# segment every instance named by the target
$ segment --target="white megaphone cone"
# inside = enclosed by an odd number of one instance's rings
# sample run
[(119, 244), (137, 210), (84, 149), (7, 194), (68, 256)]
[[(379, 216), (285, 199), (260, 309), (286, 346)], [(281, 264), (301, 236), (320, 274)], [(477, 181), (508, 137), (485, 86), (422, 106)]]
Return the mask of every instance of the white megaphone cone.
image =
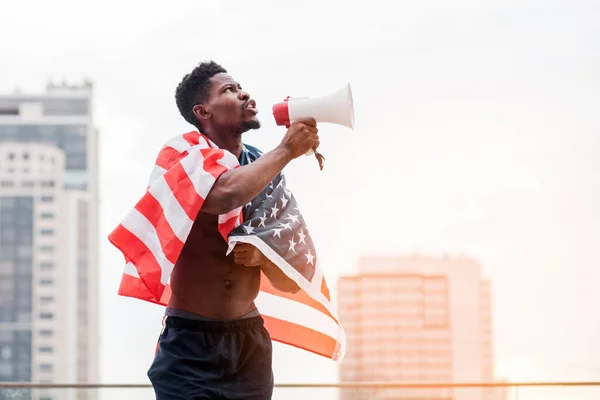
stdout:
[(325, 96), (316, 98), (291, 98), (289, 97), (282, 102), (278, 103), (273, 106), (273, 114), (276, 121), (277, 125), (289, 127), (292, 121), (302, 118), (313, 118), (317, 122), (338, 124), (354, 129), (354, 110), (352, 93), (350, 83), (335, 92)]
[[(277, 125), (289, 127), (293, 121), (303, 118), (313, 118), (316, 122), (325, 123), (331, 123), (345, 126), (354, 130), (355, 121), (354, 116), (353, 96), (350, 84), (349, 83), (337, 91), (325, 96), (317, 98), (291, 98), (288, 96), (284, 101), (273, 106), (273, 115), (276, 121)], [(312, 149), (305, 154), (309, 156), (314, 153), (319, 163), (320, 168), (323, 169), (324, 157), (315, 150), (317, 149)]]

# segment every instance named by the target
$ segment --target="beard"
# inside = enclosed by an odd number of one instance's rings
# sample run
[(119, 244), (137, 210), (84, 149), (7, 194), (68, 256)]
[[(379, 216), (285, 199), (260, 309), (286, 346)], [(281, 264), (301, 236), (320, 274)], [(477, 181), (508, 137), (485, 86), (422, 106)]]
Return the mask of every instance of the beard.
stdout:
[(256, 120), (245, 120), (243, 121), (242, 122), (242, 126), (243, 132), (247, 132), (246, 131), (259, 129), (261, 126), (261, 125), (260, 121)]

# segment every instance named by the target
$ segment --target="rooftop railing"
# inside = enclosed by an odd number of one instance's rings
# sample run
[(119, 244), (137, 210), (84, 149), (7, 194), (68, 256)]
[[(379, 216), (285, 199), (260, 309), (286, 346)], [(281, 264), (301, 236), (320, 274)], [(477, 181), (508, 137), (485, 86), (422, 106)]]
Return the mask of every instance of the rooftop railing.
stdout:
[[(368, 382), (320, 383), (279, 383), (275, 385), (273, 399), (298, 400), (302, 399), (319, 400), (323, 399), (352, 400), (489, 400), (600, 400), (600, 382), (590, 381), (579, 382), (505, 382), (483, 383), (414, 383)], [(20, 382), (6, 383), (0, 382), (0, 399), (21, 400), (37, 400), (41, 399), (64, 400), (121, 400), (154, 399), (154, 393), (150, 384), (49, 384)]]

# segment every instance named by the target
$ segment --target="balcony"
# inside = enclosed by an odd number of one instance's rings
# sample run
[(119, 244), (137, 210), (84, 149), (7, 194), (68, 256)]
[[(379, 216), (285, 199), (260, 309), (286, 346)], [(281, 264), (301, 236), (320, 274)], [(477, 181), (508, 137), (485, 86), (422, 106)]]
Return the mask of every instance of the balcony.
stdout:
[[(531, 382), (509, 383), (442, 383), (420, 384), (398, 384), (386, 382), (352, 383), (313, 384), (305, 383), (280, 383), (275, 385), (273, 400), (298, 400), (302, 399), (321, 400), (331, 399), (348, 400), (556, 400), (600, 400), (600, 382)], [(145, 400), (155, 398), (150, 384), (53, 384), (7, 383), (0, 382), (0, 399), (21, 400), (61, 400), (65, 399), (90, 400)]]

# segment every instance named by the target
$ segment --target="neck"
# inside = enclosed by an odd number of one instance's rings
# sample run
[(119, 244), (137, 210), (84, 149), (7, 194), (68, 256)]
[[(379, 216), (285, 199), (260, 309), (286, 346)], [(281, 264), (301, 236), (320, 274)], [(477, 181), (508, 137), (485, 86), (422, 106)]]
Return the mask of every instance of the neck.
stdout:
[(227, 150), (239, 158), (242, 152), (243, 146), (241, 133), (229, 133), (231, 132), (215, 134), (214, 132), (206, 132), (205, 134), (221, 149)]

